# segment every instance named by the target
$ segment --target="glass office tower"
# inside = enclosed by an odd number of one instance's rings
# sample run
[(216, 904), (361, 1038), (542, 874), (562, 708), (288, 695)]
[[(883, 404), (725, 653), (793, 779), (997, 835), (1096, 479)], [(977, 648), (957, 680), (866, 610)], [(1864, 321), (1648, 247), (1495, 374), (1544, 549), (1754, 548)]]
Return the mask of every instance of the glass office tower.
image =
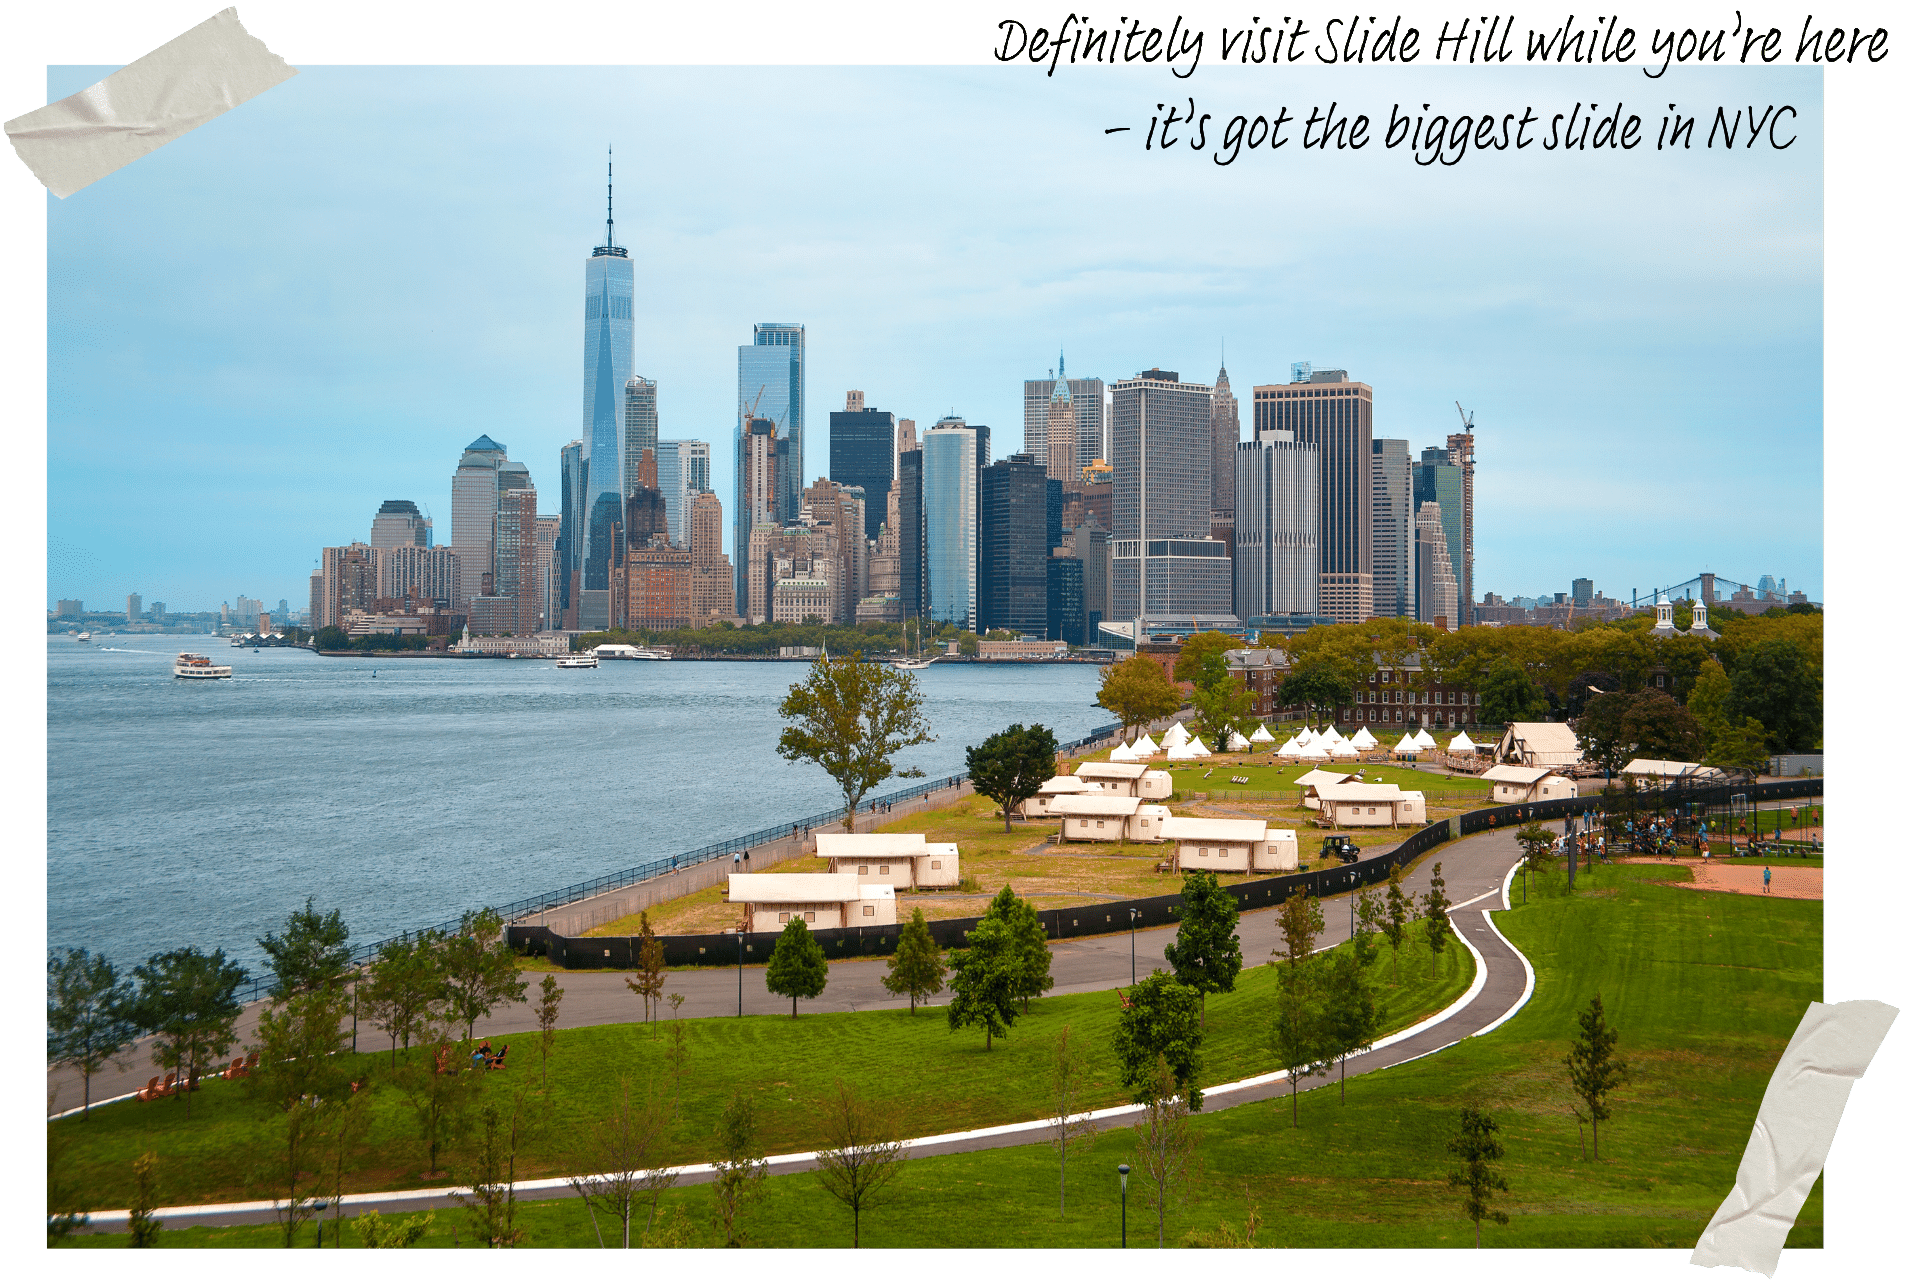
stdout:
[(633, 266), (626, 249), (615, 244), (612, 211), (611, 165), (609, 161), (608, 209), (605, 243), (595, 247), (585, 266), (585, 297), (583, 399), (583, 438), (586, 444), (585, 544), (576, 551), (583, 585), (578, 618), (581, 629), (596, 630), (608, 626), (608, 563), (612, 548), (612, 528), (619, 522), (624, 495), (620, 490), (626, 470), (623, 462), (622, 397), (628, 380), (633, 376)]
[(927, 432), (921, 447), (928, 613), (934, 623), (950, 622), (968, 631), (978, 630), (979, 514), (980, 485), (977, 434), (973, 428), (943, 421)]
[(557, 579), (555, 594), (557, 616), (565, 617), (574, 604), (575, 578), (579, 562), (578, 549), (583, 545), (584, 533), (585, 446), (583, 440), (573, 440), (561, 448), (561, 511), (555, 551)]
[[(754, 325), (752, 345), (738, 348), (738, 393), (741, 410), (775, 421), (777, 438), (786, 443), (780, 505), (775, 518), (783, 524), (799, 519), (800, 493), (805, 465), (805, 325), (767, 322)], [(736, 415), (735, 430), (737, 440), (741, 418)]]

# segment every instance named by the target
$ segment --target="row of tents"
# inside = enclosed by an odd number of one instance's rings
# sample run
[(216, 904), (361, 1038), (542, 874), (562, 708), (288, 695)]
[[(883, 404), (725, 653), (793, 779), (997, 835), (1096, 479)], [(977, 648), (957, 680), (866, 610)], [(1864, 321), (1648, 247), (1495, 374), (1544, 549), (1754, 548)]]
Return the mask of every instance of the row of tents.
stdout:
[[(1364, 725), (1348, 740), (1330, 726), (1317, 732), (1305, 726), (1273, 753), (1284, 759), (1314, 760), (1355, 759), (1363, 752), (1373, 750), (1380, 745)], [(1205, 758), (1215, 754), (1201, 741), (1193, 736), (1177, 721), (1166, 730), (1160, 742), (1143, 731), (1139, 738), (1113, 750), (1110, 760), (1137, 763), (1163, 751), (1169, 761)], [(1390, 751), (1396, 757), (1416, 757), (1420, 752), (1437, 748), (1437, 742), (1423, 727), (1415, 734), (1404, 734)], [(1275, 740), (1265, 725), (1260, 725), (1249, 738), (1234, 731), (1227, 740), (1227, 749), (1238, 753)], [(1473, 753), (1478, 747), (1463, 731), (1447, 744), (1447, 751)]]

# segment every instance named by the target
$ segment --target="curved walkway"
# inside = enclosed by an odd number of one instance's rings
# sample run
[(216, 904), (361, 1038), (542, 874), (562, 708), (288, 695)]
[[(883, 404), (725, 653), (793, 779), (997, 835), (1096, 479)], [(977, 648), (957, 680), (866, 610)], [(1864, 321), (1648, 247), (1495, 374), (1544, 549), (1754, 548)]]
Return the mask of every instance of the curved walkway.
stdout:
[[(1505, 909), (1517, 854), (1510, 828), (1462, 838), (1417, 861), (1407, 876), (1410, 888), (1424, 887), (1436, 858), (1443, 863), (1456, 930), (1476, 960), (1476, 976), (1468, 991), (1447, 1010), (1382, 1040), (1345, 1064), (1348, 1078), (1416, 1060), (1499, 1027), (1525, 1004), (1535, 986), (1532, 967), (1493, 924), (1490, 912)], [(1133, 971), (1127, 934), (1054, 943), (1055, 994), (1110, 990), (1127, 984)], [(632, 1021), (638, 1007), (620, 974), (576, 973), (566, 975), (569, 990), (563, 1027)], [(1039, 1120), (915, 1139), (906, 1144), (912, 1158), (1046, 1142), (1048, 1122)], [(831, 967), (826, 1009), (897, 1008), (904, 1003), (878, 987), (885, 961), (840, 961)], [(691, 1016), (716, 1016), (734, 1012), (739, 975), (704, 970), (673, 973), (669, 986), (684, 993)], [(273, 1221), (272, 1201), (164, 1208), (157, 1215), (170, 1226), (220, 1226)], [(1270, 1073), (1207, 1088), (1206, 1112), (1287, 1096), (1290, 1091), (1284, 1074)], [(351, 1209), (411, 1210), (451, 1206), (455, 1187), (352, 1194), (343, 1203)], [(1278, 926), (1265, 909), (1242, 916), (1239, 936), (1248, 967), (1257, 966), (1280, 941)], [(1135, 940), (1139, 973), (1166, 966), (1158, 962), (1175, 928), (1141, 930)], [(574, 1194), (564, 1177), (516, 1183), (516, 1195), (529, 1200), (563, 1198)], [(481, 1025), (494, 1034), (535, 1029), (530, 1009), (518, 1005)], [(786, 1013), (758, 973), (743, 999), (749, 1013)], [(1337, 897), (1327, 902), (1326, 946), (1338, 946), (1349, 938), (1349, 923)], [(1131, 1105), (1091, 1112), (1094, 1127), (1105, 1130), (1133, 1123), (1141, 1108)], [(814, 1169), (814, 1152), (769, 1156), (770, 1172), (789, 1173)], [(90, 1215), (97, 1228), (124, 1230), (126, 1210), (101, 1210)], [(691, 1185), (710, 1180), (711, 1164), (681, 1166), (680, 1180)], [(1335, 1076), (1302, 1083), (1302, 1091), (1337, 1083)], [(576, 1002), (575, 987), (587, 998)]]

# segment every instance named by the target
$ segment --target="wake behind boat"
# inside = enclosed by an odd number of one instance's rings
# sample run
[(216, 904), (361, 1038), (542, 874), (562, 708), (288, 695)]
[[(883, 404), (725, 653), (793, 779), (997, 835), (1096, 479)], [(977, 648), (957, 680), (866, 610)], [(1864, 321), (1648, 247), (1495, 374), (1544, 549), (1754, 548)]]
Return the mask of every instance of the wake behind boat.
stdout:
[(176, 656), (173, 673), (176, 678), (187, 679), (215, 679), (232, 678), (232, 667), (223, 665), (215, 665), (205, 655), (183, 652)]

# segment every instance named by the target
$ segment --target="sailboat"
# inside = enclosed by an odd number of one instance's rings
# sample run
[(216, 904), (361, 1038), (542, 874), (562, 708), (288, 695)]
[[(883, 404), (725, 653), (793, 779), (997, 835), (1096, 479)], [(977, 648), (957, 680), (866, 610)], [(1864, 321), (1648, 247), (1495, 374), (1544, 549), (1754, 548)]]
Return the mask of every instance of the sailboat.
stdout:
[(920, 656), (919, 647), (920, 635), (918, 621), (916, 617), (914, 631), (915, 642), (913, 654), (894, 660), (892, 665), (901, 670), (913, 671), (924, 670), (933, 665), (934, 659), (930, 657), (924, 658)]

